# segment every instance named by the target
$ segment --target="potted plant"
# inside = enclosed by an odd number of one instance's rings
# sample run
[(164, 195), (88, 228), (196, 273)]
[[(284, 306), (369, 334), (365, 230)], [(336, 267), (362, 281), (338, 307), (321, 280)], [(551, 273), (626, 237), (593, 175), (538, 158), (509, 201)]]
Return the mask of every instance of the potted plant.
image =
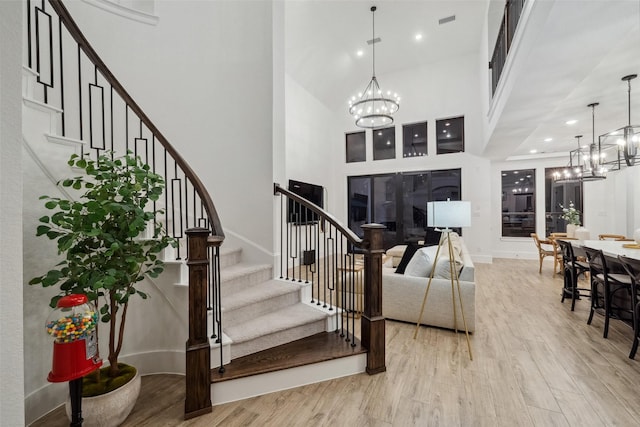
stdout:
[(560, 204), (563, 214), (559, 217), (567, 222), (566, 230), (568, 237), (574, 237), (576, 228), (580, 225), (580, 213), (575, 207), (574, 203), (571, 200), (567, 209), (561, 204)]
[[(160, 222), (155, 219), (164, 212), (154, 208), (164, 189), (164, 180), (129, 151), (124, 157), (114, 158), (113, 153), (107, 152), (94, 161), (73, 154), (68, 162), (69, 166), (84, 170), (84, 175), (62, 180), (57, 184), (80, 193), (76, 201), (46, 196), (39, 198), (45, 200), (45, 207), (54, 213), (40, 218), (36, 234), (56, 241), (59, 254), (63, 256), (63, 260), (47, 273), (32, 279), (29, 285), (58, 286), (60, 291), (49, 303), (53, 308), (62, 296), (70, 294), (85, 294), (97, 307), (101, 321), (109, 325), (107, 367), (84, 378), (84, 397), (93, 396), (109, 392), (123, 385), (136, 375), (136, 369), (117, 362), (122, 346), (130, 298), (137, 295), (145, 300), (149, 296), (138, 287), (145, 276), (156, 277), (164, 270), (163, 260), (159, 258), (161, 251), (169, 245), (175, 246), (175, 240), (167, 236)], [(148, 228), (154, 230), (151, 238), (145, 238)], [(83, 413), (88, 413), (83, 400)]]

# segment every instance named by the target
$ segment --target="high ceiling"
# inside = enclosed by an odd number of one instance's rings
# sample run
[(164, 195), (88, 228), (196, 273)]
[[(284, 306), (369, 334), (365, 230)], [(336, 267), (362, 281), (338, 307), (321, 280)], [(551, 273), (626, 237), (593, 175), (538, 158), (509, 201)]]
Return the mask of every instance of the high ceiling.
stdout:
[[(591, 112), (587, 104), (597, 101), (595, 132), (596, 136), (627, 124), (627, 85), (619, 80), (623, 75), (640, 72), (640, 0), (537, 0), (510, 76), (514, 86), (505, 91), (503, 102), (490, 123), (490, 137), (484, 153), (492, 158), (550, 156), (575, 148), (574, 134), (583, 134), (583, 144), (591, 141)], [(504, 0), (430, 0), (416, 1), (394, 0), (368, 1), (286, 1), (286, 71), (309, 92), (334, 111), (345, 106), (345, 96), (362, 84), (362, 77), (371, 71), (370, 47), (365, 44), (371, 37), (371, 5), (376, 5), (376, 35), (383, 39), (376, 51), (376, 74), (380, 75), (443, 60), (449, 57), (477, 52), (481, 47), (484, 20), (489, 13), (489, 22), (498, 22), (503, 12)], [(640, 123), (635, 117), (640, 117), (640, 77), (632, 82), (632, 122)], [(490, 28), (489, 44), (492, 51), (497, 28)], [(456, 21), (441, 25), (437, 21), (453, 15)], [(564, 124), (569, 119), (579, 120), (572, 126)], [(414, 40), (417, 33), (424, 35), (421, 41)], [(355, 53), (360, 49), (365, 52), (361, 58)], [(363, 35), (363, 27), (370, 31)]]

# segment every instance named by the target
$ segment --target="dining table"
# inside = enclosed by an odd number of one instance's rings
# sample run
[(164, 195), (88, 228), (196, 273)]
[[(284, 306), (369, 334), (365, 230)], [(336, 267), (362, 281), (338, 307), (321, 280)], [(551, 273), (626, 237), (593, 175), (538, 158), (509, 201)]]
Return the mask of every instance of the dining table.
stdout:
[(640, 246), (634, 242), (630, 241), (600, 240), (570, 240), (571, 244), (577, 252), (584, 252), (582, 248), (585, 247), (602, 250), (608, 262), (610, 260), (616, 264), (619, 264), (617, 256), (621, 255), (638, 260), (640, 260)]

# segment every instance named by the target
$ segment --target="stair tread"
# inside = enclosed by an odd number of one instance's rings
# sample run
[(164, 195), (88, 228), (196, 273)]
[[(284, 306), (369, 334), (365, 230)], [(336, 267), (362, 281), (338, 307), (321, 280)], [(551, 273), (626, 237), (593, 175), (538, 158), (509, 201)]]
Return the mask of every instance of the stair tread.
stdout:
[(325, 319), (328, 315), (319, 310), (303, 303), (299, 303), (294, 305), (260, 316), (254, 318), (246, 322), (225, 329), (225, 333), (236, 343), (247, 341), (270, 334)]
[(239, 247), (228, 247), (223, 245), (220, 249), (220, 254), (223, 255), (227, 255), (236, 252), (241, 252), (243, 248)]
[(223, 300), (223, 308), (226, 312), (232, 310), (272, 298), (294, 292), (300, 291), (300, 286), (294, 283), (277, 280), (270, 280), (251, 287), (244, 289), (229, 295)]
[(263, 270), (272, 268), (272, 266), (268, 264), (258, 264), (243, 262), (241, 262), (221, 269), (220, 273), (221, 281), (223, 282), (234, 279), (238, 277)]
[(353, 343), (347, 341), (334, 332), (323, 332), (311, 336), (235, 359), (229, 364), (225, 365), (225, 371), (221, 373), (218, 368), (211, 369), (211, 378), (214, 383), (297, 367), (339, 358), (367, 353), (357, 338)]

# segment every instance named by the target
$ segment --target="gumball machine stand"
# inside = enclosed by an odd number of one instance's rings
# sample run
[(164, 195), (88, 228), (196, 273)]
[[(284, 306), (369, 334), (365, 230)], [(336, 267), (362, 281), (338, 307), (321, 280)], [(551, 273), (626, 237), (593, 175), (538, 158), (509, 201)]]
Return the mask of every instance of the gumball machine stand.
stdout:
[(80, 294), (73, 294), (61, 297), (48, 319), (46, 325), (46, 330), (54, 339), (52, 369), (47, 378), (49, 382), (69, 382), (69, 388), (72, 411), (72, 418), (70, 426), (75, 427), (83, 426), (82, 412), (81, 408), (82, 396), (82, 377), (96, 370), (102, 365), (102, 361), (99, 357), (96, 331), (97, 313), (93, 305), (89, 303), (86, 295)]

